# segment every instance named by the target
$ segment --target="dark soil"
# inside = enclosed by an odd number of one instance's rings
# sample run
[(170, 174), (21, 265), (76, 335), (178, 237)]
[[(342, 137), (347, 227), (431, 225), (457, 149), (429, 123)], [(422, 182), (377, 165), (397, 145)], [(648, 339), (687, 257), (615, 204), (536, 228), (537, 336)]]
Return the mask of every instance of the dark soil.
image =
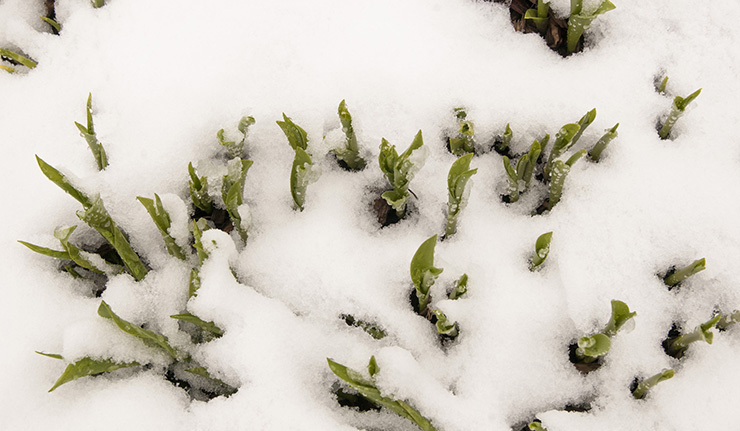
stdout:
[[(377, 219), (381, 227), (386, 227), (399, 222), (401, 219), (391, 205), (389, 205), (385, 199), (381, 197), (379, 197), (372, 202), (372, 210), (374, 214), (376, 214)], [(408, 208), (406, 213), (408, 216)]]

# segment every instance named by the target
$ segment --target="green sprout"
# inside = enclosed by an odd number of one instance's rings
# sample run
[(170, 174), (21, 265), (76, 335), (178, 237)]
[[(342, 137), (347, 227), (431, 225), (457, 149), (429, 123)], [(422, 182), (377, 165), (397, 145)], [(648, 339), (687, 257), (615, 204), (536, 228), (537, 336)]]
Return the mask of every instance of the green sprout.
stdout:
[(58, 22), (51, 18), (44, 16), (40, 16), (39, 18), (41, 19), (52, 27), (53, 31), (57, 34), (61, 31), (61, 26)]
[(454, 111), (459, 123), (458, 136), (449, 138), (450, 152), (456, 156), (462, 156), (468, 153), (472, 153), (475, 151), (474, 144), (474, 127), (472, 122), (466, 119), (467, 117), (467, 113), (463, 107), (454, 108)]
[[(575, 123), (563, 125), (556, 135), (556, 137), (553, 148), (550, 152), (547, 162), (544, 169), (545, 177), (549, 179), (551, 177), (551, 173), (554, 161), (571, 148), (574, 143), (573, 140), (580, 130), (581, 126)], [(543, 152), (546, 146), (542, 145), (542, 150)]]
[(102, 145), (98, 140), (94, 128), (92, 112), (92, 97), (90, 92), (89, 94), (86, 106), (86, 121), (88, 125), (84, 126), (76, 121), (75, 124), (86, 141), (92, 152), (97, 164), (99, 171), (104, 169), (108, 166), (107, 155)]
[(390, 145), (388, 141), (383, 138), (380, 147), (379, 162), (380, 168), (394, 189), (382, 193), (382, 197), (395, 211), (399, 218), (405, 217), (407, 202), (410, 196), (409, 187), (409, 183), (416, 173), (422, 166), (424, 161), (421, 159), (412, 160), (411, 156), (423, 146), (422, 132), (419, 130), (409, 148), (399, 155), (394, 145)]
[(559, 202), (561, 198), (565, 180), (573, 164), (579, 160), (582, 156), (586, 154), (586, 150), (580, 150), (572, 155), (565, 163), (560, 160), (555, 160), (553, 163), (552, 176), (548, 201), (548, 209), (551, 210)]
[[(16, 63), (22, 64), (30, 69), (34, 69), (37, 65), (37, 62), (31, 59), (13, 51), (6, 49), (0, 48), (0, 57), (4, 57), (9, 59)], [(5, 66), (4, 69), (12, 73), (16, 70), (10, 66), (9, 70)]]
[(415, 409), (405, 402), (394, 398), (381, 395), (381, 391), (377, 388), (374, 376), (380, 371), (373, 355), (370, 360), (368, 368), (369, 379), (365, 377), (361, 373), (347, 367), (332, 360), (327, 358), (328, 364), (333, 373), (361, 395), (363, 397), (372, 403), (386, 408), (403, 417), (413, 422), (423, 431), (436, 431), (430, 421), (423, 416)]
[(188, 163), (188, 172), (190, 177), (189, 186), (190, 195), (194, 206), (208, 214), (212, 213), (213, 209), (213, 201), (208, 192), (207, 176), (200, 177), (197, 175), (192, 163)]
[(305, 201), (305, 195), (308, 184), (311, 182), (311, 175), (313, 163), (310, 155), (306, 152), (308, 140), (306, 132), (283, 113), (284, 121), (276, 121), (285, 134), (291, 147), (295, 150), (295, 156), (291, 170), (290, 183), (291, 193), (296, 209), (303, 212)]
[(582, 9), (583, 0), (571, 0), (571, 9), (570, 16), (568, 20), (567, 39), (567, 48), (569, 53), (575, 52), (579, 41), (582, 36), (584, 31), (588, 29), (593, 21), (600, 15), (616, 8), (616, 6), (608, 0), (603, 0), (596, 9), (596, 10), (589, 14), (584, 13)]
[(612, 311), (610, 319), (602, 332), (609, 337), (613, 337), (625, 324), (637, 314), (636, 312), (631, 312), (627, 304), (618, 300), (612, 300), (611, 305)]
[(352, 125), (352, 117), (346, 106), (345, 100), (341, 100), (338, 109), (338, 114), (345, 137), (346, 146), (333, 149), (332, 152), (340, 162), (344, 163), (350, 170), (357, 171), (363, 170), (367, 163), (360, 155), (357, 138)]
[(521, 156), (515, 167), (506, 155), (502, 159), (509, 183), (508, 193), (508, 202), (513, 203), (518, 201), (521, 193), (526, 192), (529, 188), (534, 171), (541, 151), (541, 147), (539, 141), (535, 140), (530, 147), (529, 152)]
[(377, 325), (363, 320), (357, 319), (351, 315), (343, 315), (339, 316), (344, 320), (347, 325), (360, 328), (377, 340), (381, 339), (387, 336), (387, 333), (381, 328)]
[(455, 281), (452, 291), (449, 293), (448, 298), (452, 300), (455, 300), (463, 296), (467, 292), (468, 274), (463, 274), (459, 279)]
[(467, 185), (469, 180), (477, 171), (477, 169), (470, 169), (470, 163), (474, 154), (469, 153), (458, 158), (451, 166), (448, 176), (448, 203), (447, 207), (448, 211), (445, 233), (445, 237), (449, 237), (456, 233), (458, 217), (460, 213), (466, 205), (470, 189)]
[(201, 287), (201, 283), (199, 275), (199, 269), (193, 268), (190, 273), (189, 279), (188, 298), (192, 297), (197, 296), (197, 290)]
[(200, 219), (197, 221), (193, 220), (193, 232), (194, 242), (193, 246), (196, 250), (196, 254), (197, 254), (200, 266), (208, 257), (208, 253), (205, 249), (203, 245), (201, 240), (203, 231), (209, 229), (205, 219)]
[(459, 326), (457, 322), (450, 323), (446, 315), (439, 309), (435, 309), (433, 312), (436, 318), (436, 326), (438, 334), (451, 338), (456, 338), (459, 334)]
[(529, 9), (525, 12), (524, 19), (531, 19), (535, 24), (539, 32), (543, 34), (546, 32), (549, 21), (548, 13), (549, 11), (549, 1), (537, 0), (537, 9)]
[(494, 144), (494, 150), (498, 153), (503, 155), (507, 155), (509, 153), (511, 142), (513, 138), (513, 132), (511, 128), (509, 123), (507, 123), (503, 134), (500, 140), (497, 140)]
[(668, 76), (665, 76), (660, 82), (658, 85), (656, 80), (656, 91), (660, 94), (665, 94), (666, 92), (667, 85), (669, 78)]
[(149, 198), (141, 197), (136, 197), (145, 208), (151, 217), (158, 229), (165, 243), (166, 248), (169, 254), (181, 260), (185, 260), (187, 255), (184, 251), (176, 242), (169, 232), (171, 221), (169, 214), (165, 209), (159, 196), (155, 193), (155, 199), (153, 200)]
[(237, 232), (244, 243), (246, 243), (248, 235), (247, 231), (248, 225), (248, 221), (243, 221), (239, 209), (243, 202), (244, 185), (247, 173), (253, 162), (250, 160), (246, 160), (239, 158), (233, 158), (227, 164), (227, 170), (228, 174), (223, 177), (222, 193), (222, 197), (228, 213)]
[(547, 431), (547, 429), (546, 428), (542, 426), (541, 421), (537, 420), (533, 420), (535, 421), (528, 423), (527, 428), (531, 431)]
[(548, 232), (539, 236), (536, 241), (535, 248), (535, 252), (532, 256), (529, 266), (530, 271), (534, 272), (536, 270), (544, 263), (549, 253), (552, 236), (553, 232)]
[(591, 160), (598, 163), (602, 153), (606, 148), (611, 141), (618, 136), (617, 129), (619, 125), (618, 122), (615, 126), (610, 129), (607, 129), (605, 134), (600, 138), (594, 146), (589, 152), (588, 155)]
[(249, 127), (255, 123), (255, 119), (251, 116), (243, 116), (238, 123), (238, 130), (244, 135), (240, 142), (232, 141), (226, 141), (224, 137), (225, 129), (220, 129), (217, 133), (217, 138), (219, 142), (226, 150), (230, 159), (238, 158), (242, 158), (244, 154), (245, 145)]
[(670, 113), (659, 131), (660, 138), (664, 140), (668, 139), (674, 126), (677, 121), (683, 114), (688, 105), (701, 94), (701, 88), (684, 98), (677, 95), (673, 101)]
[(660, 382), (670, 379), (674, 376), (674, 369), (664, 369), (659, 373), (653, 376), (643, 380), (638, 383), (635, 388), (632, 392), (633, 397), (636, 399), (642, 399), (646, 397), (647, 392)]
[[(97, 375), (103, 373), (114, 371), (119, 369), (133, 367), (141, 364), (135, 362), (123, 363), (115, 361), (111, 359), (94, 359), (89, 357), (85, 357), (75, 362), (68, 364), (64, 371), (48, 392), (52, 392), (60, 386), (64, 384), (84, 377)], [(36, 352), (44, 356), (64, 360), (61, 355)]]
[(577, 123), (580, 128), (573, 137), (568, 147), (569, 148), (576, 144), (584, 132), (588, 127), (595, 120), (597, 112), (595, 108), (586, 113)]
[(443, 269), (434, 267), (434, 252), (438, 235), (434, 235), (422, 243), (414, 255), (410, 265), (410, 273), (412, 281), (415, 287), (416, 298), (418, 303), (417, 312), (422, 315), (425, 314), (430, 298), (430, 289), (438, 277), (443, 271)]
[(596, 362), (601, 357), (609, 352), (611, 345), (611, 337), (615, 336), (622, 327), (636, 315), (636, 312), (631, 312), (628, 306), (624, 302), (617, 300), (611, 300), (611, 315), (610, 319), (602, 331), (591, 336), (582, 336), (577, 342), (577, 346), (575, 353), (576, 360), (581, 364), (588, 364)]
[(105, 0), (91, 0), (91, 2), (94, 8), (99, 8), (104, 6), (105, 4)]
[(206, 342), (216, 338), (220, 338), (225, 332), (212, 321), (205, 321), (190, 313), (180, 313), (182, 314), (171, 315), (170, 317), (177, 320), (189, 323), (200, 329), (202, 333), (201, 340)]
[(713, 339), (713, 332), (710, 330), (715, 327), (720, 320), (721, 316), (717, 315), (708, 321), (699, 325), (691, 332), (680, 335), (674, 338), (667, 339), (664, 343), (665, 350), (667, 354), (676, 358), (681, 358), (691, 343), (702, 341), (712, 345)]
[(673, 269), (668, 271), (668, 272), (663, 278), (665, 284), (669, 286), (669, 290), (677, 286), (689, 277), (694, 275), (697, 273), (706, 269), (706, 263), (705, 258), (702, 258), (693, 262), (685, 267), (677, 270)]

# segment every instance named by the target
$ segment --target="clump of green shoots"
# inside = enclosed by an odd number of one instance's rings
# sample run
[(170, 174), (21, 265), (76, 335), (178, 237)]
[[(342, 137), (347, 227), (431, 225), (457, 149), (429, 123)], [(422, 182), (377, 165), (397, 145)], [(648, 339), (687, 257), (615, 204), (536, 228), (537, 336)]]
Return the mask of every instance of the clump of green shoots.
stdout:
[[(13, 51), (6, 49), (0, 48), (0, 58), (4, 58), (9, 60), (15, 64), (20, 64), (30, 69), (34, 69), (37, 65), (37, 62), (31, 59)], [(0, 65), (0, 68), (10, 73), (15, 73), (16, 69), (11, 66)]]
[(468, 276), (467, 274), (463, 274), (459, 279), (454, 282), (453, 289), (449, 292), (448, 297), (449, 299), (454, 300), (458, 299), (463, 296), (467, 292)]
[(86, 141), (92, 152), (98, 167), (98, 170), (102, 170), (108, 165), (107, 156), (102, 144), (98, 140), (94, 128), (92, 112), (92, 97), (90, 92), (89, 94), (86, 107), (86, 127), (76, 121), (75, 124)]
[(375, 405), (387, 408), (402, 417), (406, 418), (414, 423), (423, 431), (436, 431), (431, 422), (415, 409), (405, 402), (388, 396), (383, 396), (376, 385), (375, 377), (380, 370), (374, 356), (372, 356), (367, 367), (369, 378), (366, 377), (361, 373), (327, 358), (328, 364), (333, 373), (361, 395), (365, 399)]
[(51, 26), (52, 30), (54, 34), (59, 34), (60, 31), (61, 33), (61, 24), (54, 19), (49, 17), (44, 16), (40, 16), (39, 18)]
[(392, 207), (399, 219), (403, 218), (406, 212), (407, 202), (410, 196), (409, 184), (414, 175), (424, 165), (424, 159), (419, 157), (411, 157), (417, 155), (423, 146), (422, 132), (419, 130), (411, 144), (404, 152), (399, 155), (396, 150), (395, 146), (391, 144), (383, 138), (380, 147), (379, 162), (380, 168), (392, 186), (392, 190), (386, 191), (380, 196)]
[(338, 161), (348, 169), (354, 171), (361, 171), (366, 165), (366, 161), (360, 154), (357, 139), (352, 123), (352, 118), (346, 106), (345, 100), (341, 100), (338, 109), (338, 114), (343, 131), (345, 135), (345, 146), (340, 148), (336, 148), (332, 150)]
[(577, 51), (578, 43), (582, 36), (584, 31), (589, 28), (592, 22), (600, 15), (616, 8), (616, 6), (608, 0), (603, 0), (593, 12), (587, 13), (583, 11), (583, 0), (571, 0), (571, 7), (570, 16), (568, 20), (567, 39), (567, 47), (569, 54)]
[(552, 236), (553, 232), (548, 232), (539, 236), (536, 241), (535, 248), (535, 253), (532, 255), (529, 266), (530, 271), (535, 272), (544, 263), (549, 253)]
[(471, 177), (477, 172), (477, 168), (470, 170), (470, 163), (474, 154), (470, 153), (458, 158), (451, 166), (448, 176), (448, 192), (447, 219), (445, 233), (445, 239), (451, 236), (456, 232), (457, 226), (458, 216), (466, 205), (470, 189), (467, 185)]
[(495, 141), (493, 148), (496, 152), (504, 156), (510, 155), (510, 147), (513, 137), (513, 132), (511, 128), (509, 123), (507, 123), (503, 134), (500, 138)]
[(679, 359), (684, 355), (691, 343), (702, 341), (712, 345), (714, 333), (710, 330), (715, 327), (722, 317), (717, 315), (706, 322), (699, 325), (691, 332), (678, 335), (674, 337), (667, 338), (663, 343), (663, 348), (668, 355)]
[(667, 118), (660, 128), (659, 133), (660, 138), (664, 140), (668, 139), (675, 124), (685, 111), (688, 105), (701, 94), (701, 88), (684, 98), (679, 96), (675, 97), (672, 104), (671, 110)]
[(474, 153), (475, 149), (474, 132), (474, 127), (472, 122), (467, 119), (467, 113), (464, 107), (459, 107), (454, 109), (455, 115), (459, 124), (459, 129), (456, 137), (449, 137), (449, 151), (456, 156), (462, 156), (468, 153)]
[[(535, 168), (541, 152), (541, 145), (539, 141), (535, 140), (527, 153), (521, 156), (515, 167), (506, 155), (502, 159), (509, 183), (507, 200), (510, 204), (518, 201), (521, 193), (525, 192), (529, 189)], [(542, 142), (546, 143), (549, 138), (549, 134)]]
[(244, 158), (245, 145), (249, 127), (255, 123), (254, 117), (250, 116), (243, 116), (238, 123), (238, 130), (242, 133), (243, 137), (238, 143), (235, 141), (226, 141), (224, 136), (225, 132), (224, 129), (220, 129), (217, 133), (217, 138), (220, 144), (225, 148), (230, 159), (240, 158)]
[(704, 257), (695, 261), (685, 267), (679, 269), (671, 268), (663, 278), (664, 283), (669, 287), (669, 290), (679, 286), (684, 280), (706, 269), (706, 262)]
[(597, 162), (599, 161), (602, 153), (606, 148), (611, 141), (618, 136), (617, 129), (620, 123), (618, 123), (610, 129), (607, 129), (604, 134), (591, 149), (588, 154), (589, 157), (592, 161)]
[(632, 390), (632, 394), (635, 399), (642, 399), (646, 396), (648, 391), (661, 382), (669, 379), (673, 377), (675, 373), (673, 369), (664, 369), (659, 373), (641, 381), (636, 381), (634, 384), (634, 389)]
[(636, 312), (631, 312), (628, 306), (624, 302), (617, 300), (611, 300), (611, 306), (612, 310), (610, 319), (605, 327), (601, 332), (588, 336), (584, 336), (578, 339), (572, 360), (579, 370), (583, 372), (587, 372), (591, 371), (599, 366), (596, 362), (602, 357), (607, 354), (611, 346), (611, 338), (617, 334), (620, 329), (636, 315)]
[(443, 269), (434, 267), (434, 254), (437, 238), (436, 234), (422, 243), (414, 255), (410, 265), (410, 275), (415, 288), (415, 296), (416, 302), (415, 307), (415, 311), (422, 315), (426, 315), (430, 297), (430, 289), (438, 277), (443, 271)]
[(306, 189), (312, 178), (312, 172), (311, 168), (313, 164), (311, 157), (306, 151), (308, 142), (307, 134), (304, 129), (295, 124), (290, 118), (283, 114), (284, 121), (277, 121), (277, 123), (283, 131), (288, 139), (289, 144), (295, 150), (295, 156), (291, 170), (290, 183), (291, 193), (296, 209), (300, 211), (304, 209)]
[(537, 9), (528, 9), (525, 13), (524, 18), (531, 20), (535, 23), (538, 31), (543, 35), (547, 29), (547, 27), (549, 20), (548, 11), (549, 13), (549, 1), (541, 0), (537, 0)]
[[(557, 159), (577, 143), (585, 130), (595, 119), (597, 110), (593, 109), (588, 112), (576, 123), (572, 123), (564, 125), (557, 134), (552, 150), (551, 150), (546, 164), (544, 170), (546, 178), (550, 179), (553, 162)], [(544, 152), (544, 144), (543, 149)]]
[(165, 209), (159, 196), (155, 193), (155, 199), (153, 200), (149, 198), (141, 197), (136, 197), (145, 208), (151, 217), (158, 229), (165, 243), (166, 248), (169, 254), (181, 260), (185, 260), (187, 256), (184, 250), (176, 242), (169, 232), (171, 225), (171, 219), (169, 214)]

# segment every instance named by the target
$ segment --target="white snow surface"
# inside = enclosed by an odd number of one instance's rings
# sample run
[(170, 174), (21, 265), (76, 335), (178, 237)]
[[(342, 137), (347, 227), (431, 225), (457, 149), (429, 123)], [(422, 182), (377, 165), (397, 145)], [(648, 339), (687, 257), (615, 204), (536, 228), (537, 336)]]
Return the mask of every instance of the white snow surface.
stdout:
[[(586, 51), (564, 59), (551, 51), (538, 35), (514, 32), (507, 6), (470, 0), (154, 1), (111, 0), (96, 10), (85, 0), (56, 0), (61, 36), (52, 35), (38, 16), (43, 14), (42, 0), (0, 0), (0, 46), (22, 51), (39, 62), (37, 69), (10, 75), (0, 71), (0, 165), (4, 180), (0, 317), (4, 333), (0, 358), (0, 429), (113, 430), (415, 430), (417, 426), (387, 411), (362, 413), (337, 405), (326, 357), (360, 371), (374, 354), (381, 370), (376, 380), (383, 393), (409, 402), (442, 431), (506, 430), (537, 416), (550, 431), (732, 429), (740, 396), (740, 329), (716, 333), (713, 344), (694, 344), (680, 362), (666, 355), (659, 346), (674, 321), (690, 329), (719, 312), (740, 308), (740, 200), (732, 190), (740, 183), (740, 114), (736, 104), (740, 89), (740, 5), (737, 1), (613, 0), (618, 8), (598, 18), (587, 32)], [(100, 193), (109, 211), (153, 269), (141, 283), (123, 274), (112, 278), (102, 296), (121, 317), (164, 333), (176, 347), (189, 346), (189, 339), (170, 316), (186, 309), (226, 330), (222, 338), (193, 347), (192, 356), (239, 392), (207, 402), (193, 401), (156, 370), (130, 369), (77, 380), (48, 393), (65, 363), (35, 354), (35, 350), (62, 354), (68, 362), (87, 356), (162, 364), (168, 359), (95, 314), (101, 300), (86, 293), (90, 286), (58, 271), (56, 261), (25, 249), (16, 239), (55, 248), (54, 227), (78, 224), (79, 205), (39, 172), (34, 153), (66, 173), (87, 191)], [(500, 202), (507, 185), (500, 155), (492, 152), (475, 157), (472, 190), (455, 236), (437, 244), (435, 264), (445, 270), (432, 289), (432, 303), (460, 325), (460, 337), (442, 349), (433, 325), (411, 310), (409, 262), (422, 241), (444, 231), (447, 173), (455, 158), (445, 149), (444, 133), (456, 127), (452, 108), (466, 106), (480, 144), (512, 126), (516, 152), (595, 107), (599, 114), (574, 149), (590, 148), (606, 129), (619, 122), (618, 134), (598, 164), (581, 159), (571, 170), (561, 202), (548, 214), (529, 216), (545, 191), (533, 189), (514, 205)], [(212, 255), (203, 265), (200, 295), (187, 301), (189, 266), (167, 255), (158, 231), (136, 197), (160, 194), (173, 216), (173, 233), (182, 244), (187, 220), (187, 165), (216, 160), (222, 153), (215, 132), (241, 138), (235, 126), (244, 114), (256, 117), (246, 143), (252, 165), (244, 189), (252, 225), (246, 247), (220, 231), (205, 233)], [(377, 164), (381, 136), (403, 151), (421, 129), (429, 158), (410, 184), (415, 194), (408, 219), (380, 230), (369, 205), (387, 185)], [(611, 299), (624, 300), (636, 313), (634, 330), (618, 333), (601, 369), (583, 376), (568, 361), (568, 344), (601, 329), (608, 319)], [(320, 177), (308, 187), (305, 211), (294, 212), (288, 185), (293, 153), (277, 124), (284, 112), (305, 129)], [(358, 173), (345, 172), (325, 153), (332, 147), (321, 138), (339, 125), (335, 107), (345, 98), (369, 167)], [(101, 173), (73, 121), (84, 122), (87, 93), (92, 92), (95, 127), (111, 164)], [(674, 129), (674, 140), (659, 140), (655, 121), (669, 111), (673, 96), (683, 96), (704, 88)], [(705, 256), (707, 268), (670, 293), (656, 274)], [(639, 401), (630, 397), (630, 382), (673, 367), (677, 374)], [(539, 234), (553, 231), (551, 253), (540, 272), (530, 273), (527, 262)], [(344, 312), (381, 325), (389, 335), (379, 341), (338, 318)], [(470, 277), (468, 294), (455, 301), (445, 299), (445, 290), (465, 271)], [(667, 97), (653, 90), (656, 76), (669, 75)], [(563, 411), (565, 406), (588, 400), (593, 408), (585, 413)]]

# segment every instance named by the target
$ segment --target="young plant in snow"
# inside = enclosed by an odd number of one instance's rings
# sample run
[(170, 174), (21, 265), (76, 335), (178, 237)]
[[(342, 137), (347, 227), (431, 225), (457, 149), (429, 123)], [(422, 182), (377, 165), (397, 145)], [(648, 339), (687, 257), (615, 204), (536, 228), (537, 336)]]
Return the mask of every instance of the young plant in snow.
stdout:
[(208, 186), (207, 177), (203, 176), (203, 177), (198, 176), (191, 162), (188, 164), (189, 182), (189, 190), (192, 202), (196, 208), (207, 214), (213, 213), (213, 201), (211, 197), (208, 193)]
[(179, 259), (184, 260), (186, 259), (187, 255), (183, 249), (179, 246), (169, 232), (171, 221), (169, 214), (165, 209), (159, 196), (155, 193), (155, 199), (153, 200), (149, 198), (141, 197), (136, 197), (145, 208), (151, 217), (160, 232), (165, 243), (166, 248), (169, 254)]
[(435, 325), (438, 333), (439, 334), (450, 339), (456, 338), (459, 334), (459, 326), (457, 322), (450, 323), (447, 317), (441, 310), (435, 309), (433, 312), (436, 319)]
[(430, 289), (438, 277), (443, 271), (443, 269), (434, 267), (434, 252), (438, 235), (434, 235), (422, 243), (414, 255), (410, 265), (410, 275), (415, 288), (415, 292), (416, 304), (415, 303), (416, 312), (422, 315), (426, 315), (430, 297)]
[(684, 268), (678, 269), (673, 268), (667, 272), (667, 273), (663, 278), (664, 283), (669, 286), (669, 290), (680, 285), (681, 282), (701, 271), (706, 270), (706, 265), (705, 258), (703, 258), (693, 262)]
[(220, 144), (225, 148), (230, 159), (243, 158), (244, 156), (245, 145), (249, 127), (255, 123), (255, 119), (251, 116), (246, 116), (241, 118), (238, 124), (238, 130), (242, 133), (243, 137), (238, 143), (235, 141), (226, 141), (224, 137), (225, 129), (220, 129), (217, 133), (217, 138)]
[(550, 191), (548, 201), (548, 210), (551, 210), (559, 202), (561, 198), (565, 180), (573, 164), (579, 160), (582, 156), (586, 154), (586, 150), (580, 150), (572, 155), (565, 163), (560, 160), (554, 160), (551, 175)]
[[(73, 363), (69, 363), (62, 374), (47, 392), (52, 392), (60, 386), (83, 377), (93, 376), (108, 372), (111, 372), (119, 369), (139, 366), (140, 364), (136, 362), (117, 362), (111, 359), (97, 359), (85, 357)], [(36, 351), (38, 354), (55, 359), (64, 360), (62, 355), (45, 353)]]
[(616, 8), (616, 6), (608, 0), (603, 0), (593, 13), (588, 14), (583, 11), (583, 0), (571, 0), (571, 12), (568, 20), (567, 41), (568, 52), (572, 53), (576, 51), (579, 41), (585, 30), (589, 28), (592, 22), (600, 15)]
[(549, 253), (552, 236), (553, 232), (548, 232), (540, 235), (536, 241), (535, 248), (535, 252), (532, 257), (530, 261), (529, 268), (532, 272), (536, 271), (545, 261)]
[(599, 161), (602, 153), (606, 148), (611, 141), (618, 136), (617, 129), (619, 124), (618, 122), (615, 126), (610, 129), (607, 129), (605, 134), (599, 139), (592, 149), (588, 153), (590, 159), (595, 162)]
[(474, 137), (474, 130), (473, 123), (467, 119), (467, 113), (464, 108), (460, 107), (454, 109), (454, 111), (459, 123), (459, 128), (457, 136), (449, 138), (449, 146), (450, 152), (456, 156), (462, 156), (468, 153), (474, 153), (475, 149), (473, 135)]
[(337, 160), (344, 164), (349, 170), (356, 171), (362, 170), (366, 165), (366, 161), (361, 157), (356, 136), (352, 124), (352, 118), (346, 106), (345, 100), (341, 100), (338, 109), (338, 114), (345, 137), (346, 146), (339, 148), (332, 149), (332, 153), (337, 157)]
[(103, 170), (108, 165), (107, 156), (102, 144), (98, 140), (94, 128), (92, 113), (92, 97), (90, 92), (89, 95), (86, 107), (86, 127), (76, 121), (75, 124), (86, 141), (92, 152), (97, 164), (99, 170)]
[(636, 384), (633, 390), (632, 389), (632, 394), (635, 399), (642, 399), (646, 396), (648, 391), (661, 382), (669, 379), (674, 376), (674, 369), (665, 369), (657, 374), (653, 376), (643, 380)]
[[(611, 300), (611, 306), (612, 310), (610, 319), (604, 329), (600, 332), (590, 336), (582, 336), (577, 342), (577, 346), (575, 350), (575, 364), (591, 364), (596, 362), (610, 350), (611, 344), (611, 338), (616, 335), (621, 328), (636, 315), (636, 312), (631, 312), (628, 306), (624, 302), (616, 300)], [(580, 371), (587, 372), (599, 367), (577, 367)]]
[(447, 219), (445, 233), (446, 238), (451, 236), (456, 232), (458, 217), (460, 213), (466, 205), (470, 189), (467, 185), (469, 180), (477, 171), (477, 169), (470, 169), (470, 163), (474, 153), (468, 153), (453, 162), (448, 175), (448, 192)]
[[(595, 120), (597, 110), (593, 109), (588, 112), (576, 123), (565, 124), (556, 135), (556, 138), (544, 169), (545, 177), (550, 179), (553, 162), (557, 159), (577, 143), (585, 129)], [(545, 144), (542, 144), (542, 152), (545, 148)]]
[(715, 327), (720, 320), (721, 316), (717, 315), (708, 321), (697, 326), (694, 331), (666, 339), (663, 343), (663, 346), (666, 353), (671, 356), (680, 359), (685, 353), (690, 344), (695, 342), (704, 341), (709, 344), (712, 344), (713, 340), (713, 332), (710, 330)]
[(503, 156), (503, 162), (509, 183), (508, 194), (505, 198), (510, 204), (518, 201), (520, 194), (526, 192), (529, 188), (534, 171), (541, 152), (541, 147), (539, 141), (535, 140), (531, 146), (528, 153), (521, 156), (515, 167), (513, 167), (511, 161), (507, 156)]
[(394, 145), (390, 145), (388, 141), (383, 138), (380, 147), (379, 162), (380, 168), (394, 189), (382, 193), (382, 197), (393, 209), (399, 218), (404, 218), (408, 200), (410, 196), (409, 183), (419, 169), (423, 166), (424, 162), (423, 158), (415, 157), (413, 160), (412, 157), (418, 154), (423, 145), (422, 132), (419, 130), (409, 148), (401, 154), (398, 154)]
[(295, 156), (291, 170), (290, 183), (291, 193), (296, 209), (303, 212), (305, 201), (305, 195), (308, 184), (311, 182), (311, 168), (313, 164), (311, 157), (306, 151), (308, 142), (307, 133), (300, 127), (293, 122), (290, 118), (283, 114), (284, 121), (276, 121), (287, 137), (289, 143), (295, 152)]
[(448, 295), (448, 299), (455, 300), (463, 296), (467, 292), (468, 274), (463, 274), (459, 279), (455, 281), (453, 288)]
[(369, 360), (368, 369), (369, 378), (364, 377), (361, 373), (347, 367), (332, 360), (327, 358), (328, 364), (333, 373), (361, 395), (363, 397), (374, 404), (386, 408), (416, 424), (423, 431), (436, 431), (430, 421), (423, 416), (406, 402), (382, 395), (380, 390), (376, 387), (375, 375), (380, 371), (374, 356)]
[(671, 111), (659, 131), (660, 138), (664, 140), (669, 138), (672, 129), (677, 121), (683, 114), (688, 105), (701, 94), (701, 88), (684, 98), (679, 96), (675, 97), (672, 104)]
[(239, 158), (233, 158), (227, 164), (227, 170), (228, 174), (223, 177), (222, 192), (222, 197), (230, 218), (242, 241), (246, 243), (248, 235), (247, 231), (248, 229), (249, 220), (243, 220), (240, 208), (244, 211), (247, 208), (242, 207), (243, 203), (244, 184), (246, 179), (247, 172), (253, 163), (251, 160), (246, 160)]
[(656, 90), (659, 94), (664, 95), (666, 92), (667, 85), (669, 78), (670, 77), (666, 76), (658, 83), (657, 79), (656, 82)]
[(507, 123), (503, 134), (500, 139), (496, 140), (493, 147), (496, 152), (504, 156), (509, 155), (511, 142), (513, 138), (513, 132), (511, 128), (509, 123)]
[(105, 0), (91, 0), (91, 2), (94, 8), (99, 8), (104, 6), (105, 4)]
[[(0, 48), (0, 57), (6, 58), (10, 60), (15, 64), (21, 64), (25, 66), (30, 69), (34, 69), (38, 63), (31, 59), (13, 51), (6, 49)], [(5, 70), (10, 73), (14, 73), (16, 69), (10, 66), (6, 66), (0, 65)]]
[(55, 20), (49, 17), (43, 16), (38, 17), (52, 27), (52, 32), (55, 34), (59, 34), (60, 31), (61, 33), (61, 24)]
[(532, 20), (535, 24), (538, 30), (543, 35), (547, 29), (547, 27), (549, 20), (548, 14), (549, 10), (549, 1), (537, 0), (537, 9), (528, 9), (525, 13), (524, 18), (527, 19)]

